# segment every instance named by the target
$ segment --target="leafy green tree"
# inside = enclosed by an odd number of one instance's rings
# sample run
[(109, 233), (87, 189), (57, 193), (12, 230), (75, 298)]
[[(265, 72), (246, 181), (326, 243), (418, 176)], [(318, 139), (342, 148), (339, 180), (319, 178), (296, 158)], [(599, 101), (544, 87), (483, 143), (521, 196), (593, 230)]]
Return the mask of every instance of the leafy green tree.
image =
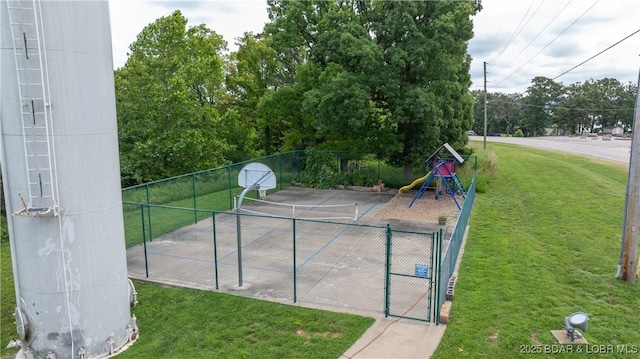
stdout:
[[(487, 133), (499, 133), (512, 134), (520, 128), (521, 95), (517, 93), (508, 94), (500, 93), (487, 93)], [(475, 90), (471, 92), (474, 103), (474, 117), (473, 130), (478, 134), (484, 134), (484, 92), (480, 90)]]
[(484, 128), (484, 91), (480, 90), (473, 90), (469, 92), (473, 99), (473, 122), (471, 128), (476, 134), (483, 134)]
[(506, 133), (508, 135), (513, 134), (515, 130), (519, 129), (520, 113), (520, 107), (519, 102), (521, 99), (521, 95), (517, 93), (512, 94), (494, 93), (490, 104), (494, 112), (491, 130), (490, 132)]
[(628, 131), (631, 127), (637, 86), (632, 84), (624, 85), (617, 80), (608, 78), (597, 80), (591, 79), (582, 83), (577, 83), (567, 86), (565, 94), (561, 98), (559, 104), (554, 113), (554, 117), (561, 128), (566, 128), (571, 134), (583, 130), (594, 132), (596, 128), (620, 125)]
[(315, 130), (313, 127), (313, 117), (303, 109), (301, 101), (307, 89), (301, 84), (295, 84), (280, 88), (276, 91), (271, 91), (265, 94), (260, 100), (258, 107), (259, 118), (258, 123), (259, 128), (263, 131), (264, 136), (263, 141), (264, 150), (268, 153), (274, 153), (279, 151), (296, 150), (300, 150), (311, 148), (315, 145)]
[(545, 134), (545, 128), (551, 127), (552, 121), (552, 117), (564, 91), (564, 87), (560, 84), (548, 78), (539, 76), (532, 79), (532, 85), (528, 87), (527, 94), (522, 101), (524, 107), (521, 112), (521, 125), (524, 133), (530, 136), (537, 136)]
[(382, 49), (384, 65), (372, 76), (378, 81), (376, 95), (377, 101), (389, 112), (398, 134), (397, 138), (402, 144), (401, 149), (387, 153), (388, 160), (393, 164), (404, 166), (405, 180), (412, 178), (412, 166), (424, 160), (434, 150), (444, 142), (450, 142), (454, 147), (463, 147), (467, 138), (464, 133), (473, 123), (473, 100), (467, 91), (470, 84), (469, 69), (470, 59), (467, 53), (467, 42), (473, 35), (470, 17), (480, 9), (472, 1), (413, 1), (409, 2), (379, 1), (373, 3), (371, 28), (376, 42)]
[(164, 178), (220, 165), (229, 161), (229, 153), (234, 150), (234, 144), (229, 142), (230, 133), (234, 132), (234, 122), (220, 115), (219, 111), (225, 96), (223, 68), (224, 64), (222, 53), (226, 48), (226, 44), (220, 36), (203, 25), (187, 28), (187, 21), (178, 10), (171, 15), (161, 18), (144, 28), (130, 48), (131, 52), (125, 65), (115, 72), (122, 177), (125, 185)]
[(353, 7), (354, 3), (344, 2), (342, 3), (329, 3), (327, 11), (319, 20), (317, 40), (310, 53), (311, 66), (315, 67), (317, 75), (313, 80), (313, 88), (305, 94), (303, 105), (308, 112), (313, 115), (318, 148), (328, 148), (340, 150), (369, 151), (372, 135), (377, 129), (379, 111), (372, 97), (374, 84), (369, 77), (381, 64), (381, 50), (372, 40), (370, 35), (362, 25)]
[(625, 130), (627, 132), (631, 132), (633, 128), (634, 116), (634, 111), (638, 89), (638, 84), (636, 83), (631, 82), (622, 85), (623, 91), (622, 91), (618, 100), (615, 105), (616, 110), (616, 115), (619, 119), (619, 122)]
[(280, 114), (280, 119), (288, 114), (277, 110), (291, 111), (295, 108), (301, 118), (294, 120), (297, 126), (278, 126), (282, 132), (280, 138), (289, 139), (283, 143), (289, 147), (293, 145), (339, 150), (369, 151), (373, 141), (379, 141), (382, 136), (376, 136), (375, 132), (384, 120), (380, 118), (381, 113), (372, 97), (372, 83), (370, 76), (381, 64), (381, 51), (372, 40), (370, 34), (361, 24), (361, 18), (356, 12), (358, 2), (352, 1), (269, 1), (271, 22), (265, 26), (265, 31), (269, 36), (271, 45), (280, 53), (284, 69), (288, 68), (287, 73), (293, 74), (294, 82), (278, 88), (276, 92), (300, 95), (300, 107), (294, 107), (290, 100), (287, 108), (278, 106), (274, 99), (283, 100), (282, 96), (269, 94), (261, 104), (271, 103), (270, 115)]
[(278, 59), (277, 53), (267, 44), (267, 40), (264, 36), (245, 33), (238, 41), (239, 49), (230, 55), (231, 64), (227, 76), (226, 84), (231, 97), (230, 106), (236, 119), (237, 126), (243, 130), (244, 136), (240, 135), (239, 139), (245, 137), (244, 146), (238, 154), (244, 156), (242, 160), (246, 159), (250, 153), (256, 154), (265, 150), (269, 153), (276, 151), (271, 146), (269, 136), (270, 132), (269, 123), (261, 121), (261, 114), (259, 108), (260, 100), (275, 88), (278, 83), (278, 73), (282, 71), (282, 66)]
[[(275, 92), (302, 95), (302, 107), (293, 106), (293, 99), (286, 96), (288, 108), (279, 105), (285, 98), (269, 93), (261, 102), (261, 107), (268, 103), (274, 105), (267, 110), (286, 116), (285, 109), (299, 117), (299, 126), (280, 126), (279, 138), (297, 139), (299, 144), (312, 144), (318, 148), (361, 149), (373, 152), (390, 163), (404, 165), (407, 179), (412, 177), (411, 169), (445, 141), (461, 148), (467, 141), (466, 133), (473, 121), (473, 101), (468, 92), (470, 58), (467, 53), (467, 42), (472, 36), (472, 23), (469, 17), (481, 9), (475, 1), (414, 1), (410, 2), (341, 0), (337, 1), (294, 1), (268, 0), (270, 22), (264, 27), (271, 46), (278, 54), (286, 74), (284, 83), (288, 88), (281, 87)], [(309, 124), (316, 132), (312, 140), (307, 131)]]
[(589, 101), (586, 99), (583, 86), (579, 83), (575, 83), (566, 87), (565, 93), (561, 98), (555, 112), (554, 117), (559, 128), (570, 134), (580, 133), (586, 128), (589, 121), (588, 113)]
[[(628, 124), (633, 115), (631, 110), (634, 106), (635, 94), (632, 87), (622, 85), (618, 80), (610, 78), (604, 78), (595, 81), (592, 79), (584, 84), (588, 86), (590, 98), (590, 106), (596, 123), (603, 127)], [(632, 89), (632, 91), (627, 90)]]

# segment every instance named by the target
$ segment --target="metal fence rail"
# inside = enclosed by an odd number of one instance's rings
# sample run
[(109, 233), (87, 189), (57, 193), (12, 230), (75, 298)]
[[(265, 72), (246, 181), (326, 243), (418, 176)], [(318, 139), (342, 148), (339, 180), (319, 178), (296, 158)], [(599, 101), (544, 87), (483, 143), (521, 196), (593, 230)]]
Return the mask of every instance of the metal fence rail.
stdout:
[(444, 250), (443, 256), (441, 262), (441, 270), (439, 274), (438, 285), (438, 307), (436, 321), (439, 324), (440, 306), (446, 301), (446, 294), (447, 284), (455, 271), (455, 267), (464, 238), (466, 230), (468, 224), (475, 199), (476, 193), (476, 174), (473, 178), (457, 220), (453, 231)]

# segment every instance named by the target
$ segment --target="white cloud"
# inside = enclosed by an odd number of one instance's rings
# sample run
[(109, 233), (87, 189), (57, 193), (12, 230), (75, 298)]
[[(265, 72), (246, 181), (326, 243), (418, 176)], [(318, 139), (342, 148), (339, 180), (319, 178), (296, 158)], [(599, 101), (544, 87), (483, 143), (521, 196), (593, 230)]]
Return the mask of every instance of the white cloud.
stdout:
[[(483, 61), (488, 62), (488, 91), (524, 92), (535, 76), (555, 77), (593, 56), (640, 28), (640, 0), (582, 0), (578, 1), (558, 0), (482, 0), (483, 10), (473, 18), (475, 36), (469, 43), (469, 52), (473, 59), (471, 70), (473, 89), (480, 89), (483, 85)], [(114, 56), (114, 66), (119, 67), (125, 63), (129, 46), (144, 27), (162, 16), (168, 16), (178, 8), (193, 26), (202, 23), (224, 37), (231, 51), (236, 50), (235, 39), (247, 31), (260, 32), (267, 21), (266, 0), (239, 0), (168, 1), (156, 0), (110, 0)], [(556, 80), (566, 85), (594, 78), (612, 77), (624, 82), (637, 82), (640, 60), (640, 32), (610, 50)], [(520, 31), (518, 24), (528, 23)], [(512, 42), (508, 40), (517, 33)], [(577, 20), (591, 6), (590, 10)]]
[[(480, 89), (483, 85), (483, 61), (488, 62), (487, 89), (492, 92), (524, 92), (534, 76), (555, 77), (595, 55), (640, 28), (640, 2), (635, 0), (565, 1), (547, 1), (539, 0), (527, 1), (483, 0), (483, 9), (474, 19), (475, 38), (470, 41), (470, 54), (474, 59), (471, 70), (473, 89)], [(640, 33), (639, 33), (556, 80), (566, 84), (607, 77), (615, 78), (623, 82), (637, 82), (640, 47)], [(514, 33), (518, 34), (513, 41), (508, 41)], [(505, 51), (498, 55), (506, 45)], [(522, 29), (521, 23), (527, 25)]]
[(229, 50), (233, 51), (237, 49), (235, 45), (235, 38), (240, 37), (245, 32), (261, 32), (267, 20), (266, 0), (238, 0), (180, 1), (110, 0), (110, 10), (114, 64), (116, 68), (123, 66), (126, 61), (128, 49), (145, 26), (149, 25), (162, 16), (168, 16), (176, 10), (180, 10), (183, 15), (189, 20), (189, 26), (204, 24), (210, 29), (221, 35), (228, 44)]

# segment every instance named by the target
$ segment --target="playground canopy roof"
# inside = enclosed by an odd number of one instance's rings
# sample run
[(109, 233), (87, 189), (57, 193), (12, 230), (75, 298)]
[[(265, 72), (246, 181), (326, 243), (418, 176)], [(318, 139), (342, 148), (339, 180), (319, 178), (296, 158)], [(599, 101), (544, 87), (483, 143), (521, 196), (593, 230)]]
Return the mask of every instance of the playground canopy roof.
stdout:
[(465, 161), (464, 160), (457, 151), (456, 151), (447, 143), (445, 143), (437, 149), (425, 162), (431, 162), (431, 160), (439, 154), (443, 148), (447, 150), (459, 163), (463, 163)]

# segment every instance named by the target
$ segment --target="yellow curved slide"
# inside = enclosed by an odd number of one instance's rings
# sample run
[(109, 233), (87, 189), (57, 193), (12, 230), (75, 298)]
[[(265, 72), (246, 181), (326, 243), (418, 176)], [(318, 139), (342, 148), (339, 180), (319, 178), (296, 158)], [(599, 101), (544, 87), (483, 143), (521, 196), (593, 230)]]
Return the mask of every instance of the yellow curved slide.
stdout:
[(398, 193), (402, 193), (404, 191), (411, 189), (417, 185), (424, 182), (430, 174), (431, 172), (430, 170), (426, 175), (422, 177), (417, 179), (410, 184), (402, 187), (398, 190)]

